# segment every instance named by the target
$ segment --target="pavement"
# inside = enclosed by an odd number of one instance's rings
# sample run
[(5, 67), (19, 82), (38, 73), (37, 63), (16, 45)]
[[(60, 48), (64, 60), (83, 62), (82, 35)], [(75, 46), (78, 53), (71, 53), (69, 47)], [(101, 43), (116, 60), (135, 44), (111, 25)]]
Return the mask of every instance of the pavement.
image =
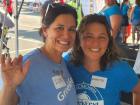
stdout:
[[(40, 14), (39, 12), (31, 11), (29, 10), (28, 6), (24, 5), (21, 11), (18, 22), (18, 39), (19, 45), (18, 43), (19, 48), (18, 52), (23, 55), (28, 52), (34, 49), (35, 48), (40, 47), (42, 44), (42, 39), (39, 34), (38, 32), (40, 27), (40, 23), (41, 19)], [(17, 53), (16, 46), (15, 30), (17, 29), (13, 28), (11, 29), (9, 29), (9, 31), (7, 35), (10, 39), (8, 40), (7, 47), (10, 48), (10, 54), (12, 58), (16, 56), (16, 51)], [(3, 8), (1, 7), (0, 7), (1, 10)]]

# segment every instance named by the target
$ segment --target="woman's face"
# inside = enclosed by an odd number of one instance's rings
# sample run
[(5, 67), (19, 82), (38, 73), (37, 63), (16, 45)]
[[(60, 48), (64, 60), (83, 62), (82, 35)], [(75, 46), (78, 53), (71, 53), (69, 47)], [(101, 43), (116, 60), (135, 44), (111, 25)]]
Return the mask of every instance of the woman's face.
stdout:
[(106, 29), (104, 25), (99, 23), (91, 23), (87, 25), (85, 29), (85, 31), (81, 37), (80, 41), (80, 45), (84, 53), (84, 59), (89, 60), (96, 61), (100, 61), (101, 58), (104, 54), (108, 46), (109, 40), (108, 35)]
[(61, 14), (63, 15), (59, 15), (49, 27), (45, 29), (44, 30), (43, 32), (45, 37), (46, 37), (45, 45), (48, 50), (51, 51), (55, 52), (55, 53), (59, 52), (57, 53), (62, 53), (66, 51), (70, 48), (71, 48), (74, 42), (76, 34), (76, 27), (75, 18), (70, 14)]

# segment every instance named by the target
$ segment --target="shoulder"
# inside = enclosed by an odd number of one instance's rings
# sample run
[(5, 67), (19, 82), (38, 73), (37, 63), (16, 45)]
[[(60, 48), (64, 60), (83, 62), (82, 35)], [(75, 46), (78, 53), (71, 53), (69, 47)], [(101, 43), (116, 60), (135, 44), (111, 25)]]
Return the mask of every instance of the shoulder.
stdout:
[(110, 16), (115, 15), (121, 15), (121, 11), (119, 6), (115, 5), (112, 6), (107, 9), (109, 10), (107, 10), (110, 15)]
[(32, 61), (33, 59), (40, 58), (38, 56), (40, 53), (39, 49), (34, 49), (36, 50), (32, 50), (32, 51), (28, 53), (23, 56), (23, 62), (26, 62), (28, 59)]
[(113, 67), (120, 68), (130, 67), (130, 64), (129, 66), (128, 62), (121, 60), (117, 60), (119, 61), (115, 61), (112, 65)]
[(134, 74), (134, 70), (133, 69), (129, 64), (128, 62), (120, 60), (117, 60), (119, 61), (115, 61), (114, 63), (111, 63), (113, 64), (109, 67), (110, 69), (111, 70), (120, 74), (120, 75), (123, 74), (127, 75), (132, 74)]

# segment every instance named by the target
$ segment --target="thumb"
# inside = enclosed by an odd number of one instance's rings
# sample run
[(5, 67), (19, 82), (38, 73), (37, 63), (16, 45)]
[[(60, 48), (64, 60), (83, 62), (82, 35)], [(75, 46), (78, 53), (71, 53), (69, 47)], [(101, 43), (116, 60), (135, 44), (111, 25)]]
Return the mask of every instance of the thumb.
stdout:
[(23, 71), (24, 77), (26, 75), (29, 70), (30, 64), (31, 64), (30, 60), (27, 60), (23, 66)]

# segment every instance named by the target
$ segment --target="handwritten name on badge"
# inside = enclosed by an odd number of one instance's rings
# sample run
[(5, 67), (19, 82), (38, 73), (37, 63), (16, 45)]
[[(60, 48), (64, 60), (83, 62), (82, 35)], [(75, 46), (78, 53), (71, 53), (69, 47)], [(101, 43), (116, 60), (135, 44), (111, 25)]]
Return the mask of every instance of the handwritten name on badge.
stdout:
[(107, 78), (99, 76), (97, 76), (93, 75), (91, 80), (91, 84), (90, 85), (94, 87), (103, 88), (105, 89), (106, 87), (107, 82)]
[(57, 76), (53, 76), (52, 78), (55, 88), (58, 89), (66, 86), (66, 84), (62, 76), (63, 75), (55, 75)]
[(86, 100), (82, 101), (78, 101), (78, 105), (104, 105), (104, 100), (97, 100), (99, 101), (95, 100)]

